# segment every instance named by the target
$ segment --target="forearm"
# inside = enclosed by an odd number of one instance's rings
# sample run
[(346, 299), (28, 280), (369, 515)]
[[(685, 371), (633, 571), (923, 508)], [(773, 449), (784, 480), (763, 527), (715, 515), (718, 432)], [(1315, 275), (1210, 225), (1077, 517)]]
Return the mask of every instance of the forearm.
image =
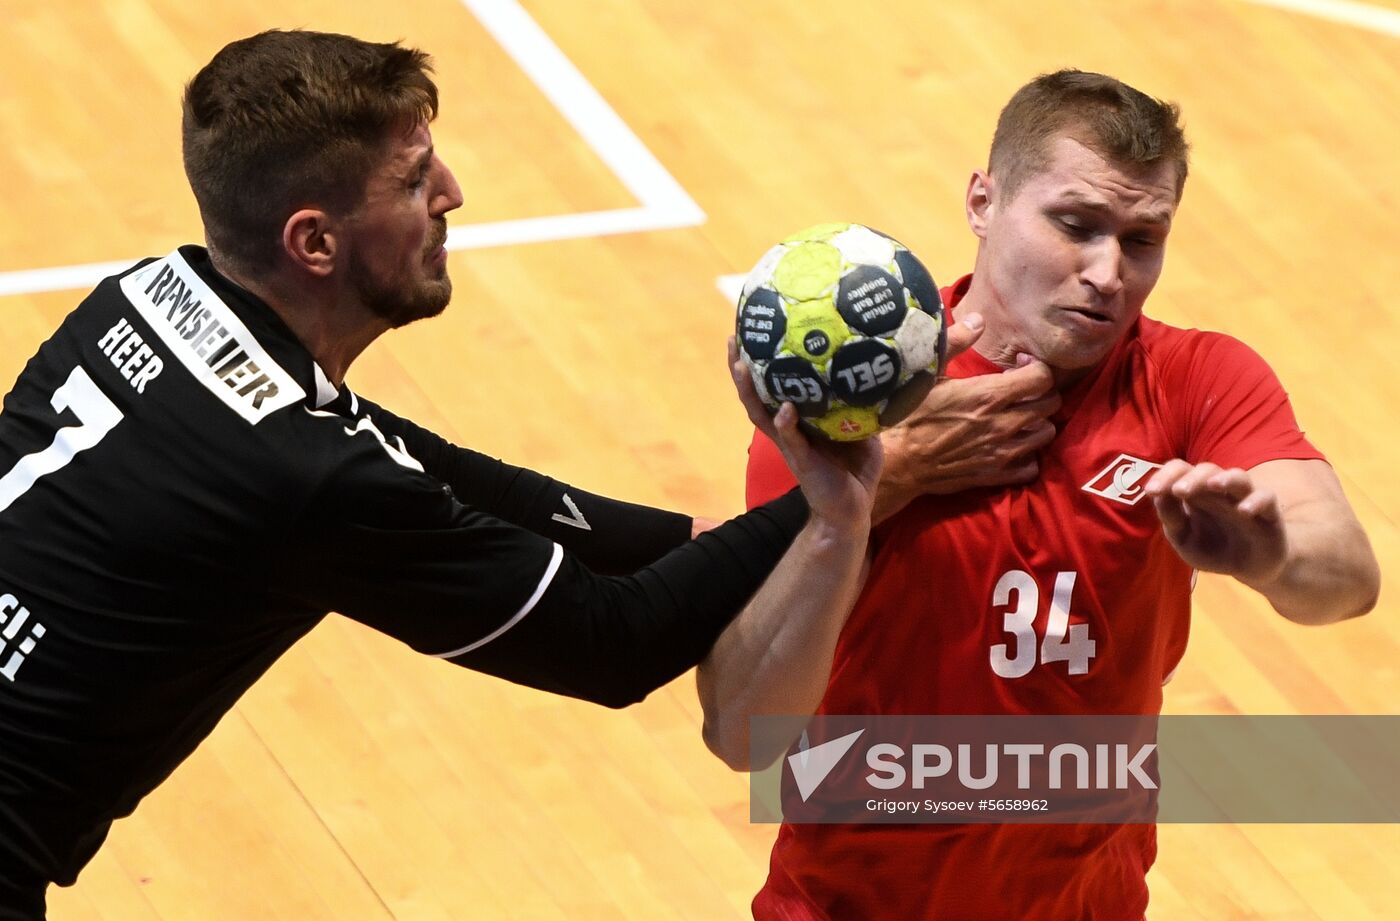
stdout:
[(1367, 613), (1376, 603), (1379, 590), (1379, 568), (1368, 539), (1360, 525), (1349, 514), (1343, 521), (1307, 520), (1290, 522), (1286, 530), (1288, 545), (1286, 561), (1276, 574), (1265, 578), (1240, 580), (1263, 594), (1279, 614), (1296, 623), (1314, 625), (1333, 623)]
[[(699, 533), (691, 516), (597, 495), (529, 470), (492, 460), (502, 468), (497, 477), (501, 485), (489, 505), (478, 506), (492, 514), (554, 540), (595, 571), (605, 574), (628, 574), (653, 563)], [(471, 498), (457, 493), (463, 502), (473, 504)]]
[(814, 518), (802, 529), (789, 552), (739, 617), (723, 632), (697, 672), (697, 685), (704, 713), (703, 735), (708, 747), (735, 770), (761, 769), (771, 763), (793, 741), (780, 733), (757, 741), (759, 750), (751, 750), (750, 719), (754, 715), (805, 716), (815, 711), (825, 693), (837, 639), (860, 590), (869, 534), (868, 523), (848, 522), (834, 525)]
[(692, 519), (681, 514), (599, 496), (544, 475), (456, 445), (411, 422), (370, 404), (374, 416), (387, 437), (402, 439), (406, 451), (421, 463), (428, 474), (447, 484), (460, 502), (560, 543), (590, 568), (603, 574), (626, 574), (648, 565), (698, 533)]
[(597, 576), (568, 556), (536, 608), (510, 630), (483, 646), (452, 660), (458, 664), (537, 688), (618, 708), (633, 703), (696, 665), (776, 566), (808, 515), (801, 493), (794, 492), (699, 536), (632, 576)]
[(1300, 624), (1327, 624), (1363, 614), (1374, 607), (1379, 590), (1379, 568), (1368, 539), (1345, 495), (1335, 471), (1322, 460), (1281, 460), (1262, 463), (1247, 472), (1254, 486), (1275, 494), (1283, 539), (1282, 566), (1253, 578), (1241, 575), (1241, 581), (1261, 592), (1282, 616)]

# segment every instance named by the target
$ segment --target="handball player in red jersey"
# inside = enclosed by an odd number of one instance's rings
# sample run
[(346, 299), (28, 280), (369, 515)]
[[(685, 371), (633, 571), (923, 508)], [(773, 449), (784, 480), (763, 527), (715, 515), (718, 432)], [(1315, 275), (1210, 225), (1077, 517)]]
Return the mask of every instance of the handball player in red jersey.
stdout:
[[(942, 292), (958, 324), (952, 338), (966, 346), (915, 418), (884, 436), (886, 456), (864, 589), (849, 618), (788, 619), (759, 635), (752, 620), (723, 634), (698, 673), (707, 744), (735, 769), (750, 769), (748, 718), (756, 714), (1154, 714), (1187, 642), (1193, 569), (1229, 574), (1262, 593), (1282, 616), (1299, 623), (1322, 624), (1362, 614), (1374, 605), (1380, 582), (1375, 557), (1330, 465), (1300, 431), (1279, 380), (1257, 354), (1228, 335), (1170, 327), (1141, 313), (1158, 278), (1187, 173), (1187, 147), (1176, 108), (1103, 75), (1061, 70), (1019, 89), (1000, 115), (987, 169), (973, 171), (966, 194), (966, 217), (979, 245), (973, 272)], [(1138, 921), (1149, 903), (1145, 877), (1156, 855), (1155, 828), (1149, 825), (800, 825), (781, 827), (767, 880), (752, 905), (758, 921), (877, 919)], [(758, 434), (750, 452), (749, 502), (763, 502), (794, 482), (773, 444)], [(1068, 617), (1051, 618), (1051, 599), (1067, 598)]]

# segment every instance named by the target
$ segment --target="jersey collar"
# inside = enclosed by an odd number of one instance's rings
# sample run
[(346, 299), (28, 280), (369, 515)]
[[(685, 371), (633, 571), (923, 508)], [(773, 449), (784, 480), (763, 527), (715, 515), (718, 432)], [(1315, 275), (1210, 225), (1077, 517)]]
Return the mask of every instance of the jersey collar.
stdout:
[(322, 408), (334, 401), (340, 394), (339, 389), (331, 382), (318, 363), (312, 360), (312, 368), (315, 386), (313, 397), (313, 406), (318, 409)]
[(335, 401), (341, 392), (332, 384), (306, 348), (276, 312), (260, 298), (217, 271), (212, 262), (205, 247), (191, 244), (180, 247), (178, 251), (190, 266), (236, 314), (258, 341), (297, 382), (307, 395), (306, 404), (311, 408), (320, 409)]

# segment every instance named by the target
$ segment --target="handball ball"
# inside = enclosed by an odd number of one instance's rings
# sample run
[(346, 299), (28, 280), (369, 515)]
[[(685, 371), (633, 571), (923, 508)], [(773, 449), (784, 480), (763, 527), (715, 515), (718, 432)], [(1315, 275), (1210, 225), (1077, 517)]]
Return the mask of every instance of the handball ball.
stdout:
[(922, 400), (943, 369), (946, 353), (946, 331), (943, 305), (932, 277), (913, 253), (892, 238), (855, 223), (827, 223), (802, 230), (770, 249), (746, 278), (738, 303), (736, 338), (761, 400), (775, 412), (784, 401), (793, 403), (804, 426), (838, 442), (868, 438), (903, 418)]

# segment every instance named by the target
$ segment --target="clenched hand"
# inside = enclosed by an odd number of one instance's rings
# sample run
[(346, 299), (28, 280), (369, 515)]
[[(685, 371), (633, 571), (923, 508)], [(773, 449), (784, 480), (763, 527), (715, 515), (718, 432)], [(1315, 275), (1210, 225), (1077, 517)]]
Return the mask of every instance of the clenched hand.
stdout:
[[(1038, 452), (1053, 440), (1056, 430), (1049, 418), (1061, 405), (1050, 367), (1025, 355), (1018, 367), (996, 374), (940, 381), (910, 416), (881, 435), (885, 446), (885, 467), (874, 512), (876, 522), (891, 516), (918, 495), (955, 493), (970, 488), (1025, 483), (1039, 475)], [(972, 346), (984, 329), (981, 316), (970, 314), (948, 329), (948, 360)]]

